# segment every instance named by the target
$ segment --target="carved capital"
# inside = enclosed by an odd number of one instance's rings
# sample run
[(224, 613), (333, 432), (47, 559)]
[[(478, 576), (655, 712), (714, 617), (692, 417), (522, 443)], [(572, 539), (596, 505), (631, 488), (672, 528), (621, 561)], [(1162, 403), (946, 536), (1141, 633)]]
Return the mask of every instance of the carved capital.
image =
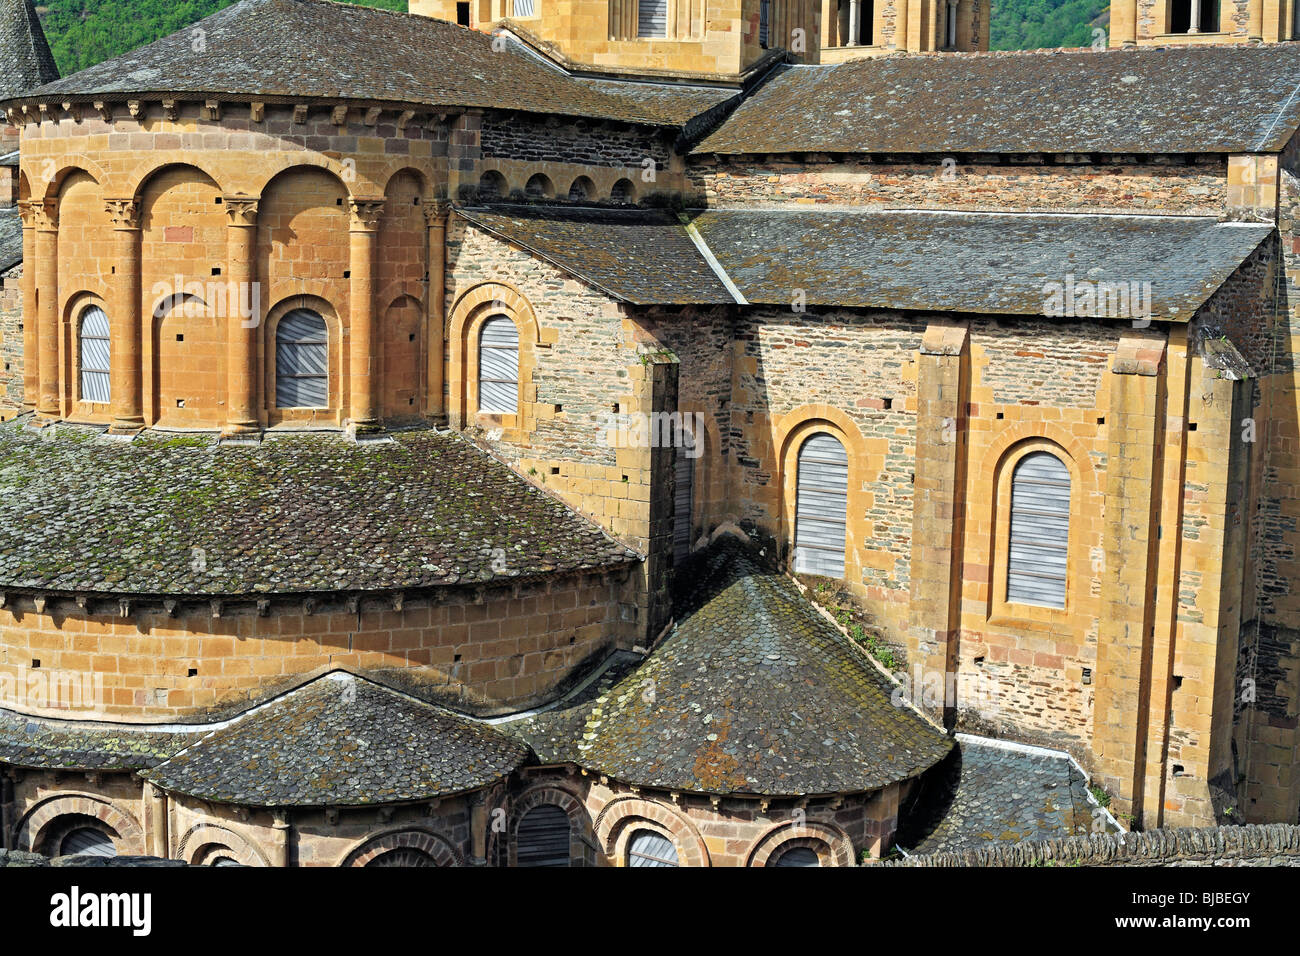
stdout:
[(230, 226), (255, 226), (258, 212), (258, 199), (253, 197), (233, 196), (226, 196), (223, 200)]
[(353, 231), (373, 231), (378, 229), (383, 212), (385, 203), (384, 199), (354, 199), (349, 200), (351, 212), (351, 227)]
[(35, 228), (37, 224), (39, 209), (41, 204), (39, 200), (19, 200), (17, 204), (23, 228)]
[(438, 199), (425, 202), (422, 207), (427, 227), (445, 227), (451, 208), (450, 200)]
[(58, 203), (50, 198), (45, 200), (31, 200), (34, 219), (34, 226), (38, 231), (49, 232), (57, 232), (58, 226)]
[(120, 230), (136, 229), (140, 228), (139, 203), (134, 199), (115, 198), (105, 200), (105, 208), (115, 229)]

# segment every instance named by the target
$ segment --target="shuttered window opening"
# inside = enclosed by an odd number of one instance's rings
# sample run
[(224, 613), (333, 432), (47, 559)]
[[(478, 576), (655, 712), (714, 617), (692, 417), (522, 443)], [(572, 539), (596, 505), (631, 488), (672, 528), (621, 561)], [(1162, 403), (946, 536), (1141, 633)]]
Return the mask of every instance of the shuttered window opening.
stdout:
[(816, 851), (809, 847), (795, 847), (785, 851), (778, 856), (773, 867), (820, 867), (820, 860)]
[(559, 807), (552, 805), (541, 805), (526, 812), (520, 822), (517, 832), (517, 848), (516, 859), (519, 866), (534, 867), (570, 867), (570, 827), (568, 815)]
[(83, 312), (81, 321), (79, 354), (80, 358), (80, 397), (83, 402), (108, 403), (111, 397), (110, 352), (110, 331), (107, 314), (100, 308), (92, 305)]
[(377, 867), (400, 867), (404, 868), (415, 867), (436, 867), (435, 861), (427, 853), (411, 848), (397, 848), (379, 855), (366, 864), (366, 868)]
[(839, 578), (845, 574), (845, 551), (847, 522), (848, 458), (844, 446), (833, 436), (824, 433), (811, 436), (801, 447), (798, 459), (795, 547), (795, 572)]
[(667, 34), (667, 16), (668, 0), (638, 0), (638, 36), (644, 38), (664, 38)]
[(530, 17), (534, 15), (536, 0), (513, 0), (513, 15), (516, 17)]
[(760, 0), (759, 42), (761, 48), (766, 49), (769, 45), (769, 37), (771, 13), (771, 0)]
[(325, 321), (319, 314), (309, 310), (295, 310), (283, 317), (277, 326), (276, 339), (276, 400), (278, 408), (328, 408), (328, 333)]
[(113, 840), (103, 831), (89, 827), (74, 829), (64, 837), (60, 844), (59, 853), (64, 856), (79, 855), (98, 857), (117, 857), (117, 851)]
[(648, 830), (639, 830), (633, 834), (629, 842), (627, 866), (632, 867), (675, 867), (679, 865), (677, 852), (671, 841), (659, 833)]
[(1068, 470), (1061, 460), (1047, 452), (1034, 452), (1021, 459), (1013, 472), (1007, 584), (1007, 601), (1064, 609), (1068, 572), (1068, 546), (1071, 484)]
[(505, 316), (495, 316), (485, 321), (480, 333), (479, 362), (479, 411), (502, 414), (518, 414), (519, 339), (517, 328), (511, 319)]
[[(677, 449), (675, 467), (676, 477), (673, 544), (675, 560), (679, 562), (685, 559), (690, 552), (693, 523), (693, 514), (695, 463), (691, 448), (685, 446)], [(682, 434), (687, 443), (691, 442), (688, 432), (683, 429)]]

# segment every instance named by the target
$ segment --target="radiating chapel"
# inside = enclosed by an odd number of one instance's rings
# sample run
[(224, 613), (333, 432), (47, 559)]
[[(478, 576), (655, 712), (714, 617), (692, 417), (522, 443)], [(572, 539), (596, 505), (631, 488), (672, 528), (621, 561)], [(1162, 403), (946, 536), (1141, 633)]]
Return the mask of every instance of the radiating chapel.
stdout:
[(151, 855), (211, 866), (842, 866), (885, 856), (934, 778), (959, 758), (955, 731), (1068, 752), (1131, 827), (1300, 821), (1300, 302), (1300, 49), (1292, 0), (1138, 0), (1115, 7), (1110, 41), (1080, 50), (989, 54), (987, 0), (412, 0), (409, 15), (317, 0), (241, 0), (174, 36), (60, 79), (30, 0), (4, 0), (0, 12), (5, 154), (0, 165), (0, 471), (0, 829), (4, 847), (47, 854)]

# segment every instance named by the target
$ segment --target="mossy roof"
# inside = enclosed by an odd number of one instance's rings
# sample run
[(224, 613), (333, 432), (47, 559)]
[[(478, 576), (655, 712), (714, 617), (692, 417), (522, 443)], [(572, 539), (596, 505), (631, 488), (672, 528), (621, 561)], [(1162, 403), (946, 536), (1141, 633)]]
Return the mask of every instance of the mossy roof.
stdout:
[(0, 761), (16, 766), (40, 769), (97, 770), (105, 771), (143, 769), (157, 765), (199, 737), (198, 733), (60, 720), (37, 719), (0, 709)]
[(767, 568), (744, 544), (726, 539), (697, 554), (679, 571), (675, 602), (676, 627), (642, 664), (632, 669), (612, 669), (563, 706), (506, 726), (529, 743), (543, 763), (573, 763), (631, 785), (719, 795), (792, 796), (870, 791), (920, 774), (948, 754), (952, 741), (912, 711), (893, 702), (893, 686), (858, 648), (804, 598), (789, 579)]
[(61, 425), (36, 435), (19, 420), (0, 425), (0, 587), (97, 594), (227, 596), (406, 590), (537, 578), (559, 572), (612, 570), (640, 558), (589, 521), (455, 434), (427, 429), (396, 433), (391, 441), (356, 443), (331, 435), (278, 436), (253, 446), (218, 443), (215, 436), (145, 434), (130, 442), (113, 440), (92, 430)]
[(313, 681), (216, 729), (143, 775), (164, 789), (216, 802), (259, 807), (358, 806), (412, 802), (474, 790), (505, 777), (527, 759), (527, 747), (494, 728), (348, 673), (336, 672)]

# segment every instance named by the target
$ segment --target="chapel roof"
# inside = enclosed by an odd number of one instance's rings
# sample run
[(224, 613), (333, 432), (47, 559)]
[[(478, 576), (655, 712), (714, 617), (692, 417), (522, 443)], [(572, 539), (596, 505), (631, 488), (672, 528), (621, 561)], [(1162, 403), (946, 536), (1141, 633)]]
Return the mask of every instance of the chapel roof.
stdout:
[(143, 434), (132, 441), (113, 440), (95, 430), (59, 424), (50, 438), (31, 433), (21, 419), (0, 425), (0, 587), (134, 595), (235, 596), (412, 589), (526, 580), (556, 573), (611, 570), (640, 559), (594, 524), (457, 435), (424, 428), (394, 433), (390, 440), (359, 443), (328, 435), (271, 435), (259, 445), (219, 443), (214, 435)]
[(493, 206), (463, 210), (467, 220), (633, 305), (737, 302), (720, 277), (724, 274), (747, 304), (789, 306), (796, 289), (804, 291), (808, 305), (1039, 316), (1048, 308), (1047, 282), (1149, 282), (1152, 319), (1187, 321), (1272, 232), (1268, 224), (1223, 223), (1209, 217), (1031, 214), (905, 210), (883, 211), (860, 207), (714, 209), (695, 213), (689, 221), (697, 241), (678, 218), (655, 210), (624, 211), (551, 207)]
[(453, 108), (484, 108), (561, 114), (676, 127), (737, 94), (735, 89), (582, 79), (543, 59), (510, 38), (495, 43), (487, 34), (428, 17), (323, 0), (241, 0), (183, 30), (24, 94), (24, 101), (57, 96), (75, 101), (91, 98), (119, 99), (145, 94), (254, 96), (273, 101), (279, 98), (321, 98)]
[(952, 741), (910, 709), (894, 704), (892, 683), (782, 575), (765, 567), (748, 546), (731, 537), (693, 555), (676, 575), (673, 630), (638, 667), (615, 668), (557, 708), (506, 726), (526, 740), (543, 763), (571, 763), (631, 785), (721, 795), (790, 796), (870, 791), (920, 774), (948, 754)]
[(0, 99), (18, 96), (34, 88), (58, 79), (59, 73), (32, 0), (0, 0)]
[(495, 728), (340, 670), (314, 680), (225, 724), (146, 772), (145, 777), (164, 789), (211, 801), (257, 807), (360, 806), (426, 800), (477, 789), (505, 777), (526, 760), (527, 748)]
[(1272, 43), (1097, 51), (1069, 50), (1004, 53), (948, 53), (860, 59), (832, 65), (782, 66), (693, 152), (718, 154), (812, 152), (847, 153), (1216, 153), (1279, 152), (1300, 125), (1300, 43)]
[(0, 709), (0, 761), (16, 766), (38, 769), (92, 770), (109, 771), (150, 768), (165, 760), (202, 735), (190, 730), (164, 729), (82, 721), (35, 718)]

